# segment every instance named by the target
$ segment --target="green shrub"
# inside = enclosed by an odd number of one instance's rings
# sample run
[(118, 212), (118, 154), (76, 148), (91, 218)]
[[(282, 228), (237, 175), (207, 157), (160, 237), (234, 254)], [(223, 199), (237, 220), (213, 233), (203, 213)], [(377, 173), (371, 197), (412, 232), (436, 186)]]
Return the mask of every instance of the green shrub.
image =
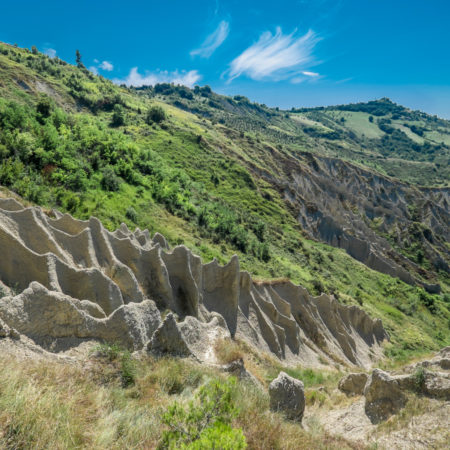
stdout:
[(147, 123), (151, 124), (154, 123), (160, 123), (166, 119), (166, 114), (162, 107), (158, 106), (154, 106), (148, 111), (147, 116)]
[(137, 223), (138, 217), (136, 210), (132, 207), (131, 206), (126, 210), (126, 214), (125, 214), (128, 219), (135, 223)]
[(182, 445), (179, 449), (200, 450), (208, 450), (212, 449), (229, 450), (238, 450), (247, 448), (245, 437), (241, 429), (234, 429), (229, 425), (221, 423), (216, 423), (216, 424), (202, 432), (199, 439), (187, 445)]
[(231, 429), (231, 422), (237, 416), (239, 412), (234, 405), (233, 394), (236, 383), (235, 379), (231, 379), (224, 382), (212, 381), (201, 387), (192, 400), (185, 406), (178, 402), (173, 403), (162, 417), (162, 421), (169, 429), (164, 431), (160, 448), (176, 449), (180, 448), (199, 449), (221, 448), (228, 449), (246, 449), (246, 442), (241, 430)]
[(109, 167), (105, 167), (102, 171), (102, 177), (101, 184), (103, 188), (104, 189), (108, 191), (118, 191), (120, 187), (120, 181), (119, 177), (117, 177), (112, 167), (108, 166)]
[(264, 243), (260, 245), (260, 252), (259, 257), (262, 261), (267, 262), (271, 259), (271, 256), (269, 246), (267, 243)]
[(125, 388), (135, 383), (137, 372), (136, 364), (128, 350), (124, 349), (119, 345), (115, 343), (103, 343), (96, 346), (91, 352), (98, 356), (106, 359), (110, 363), (118, 363), (122, 385)]
[(312, 281), (313, 287), (313, 294), (315, 295), (319, 295), (324, 292), (325, 289), (323, 284), (321, 280), (317, 279), (315, 279)]
[(422, 304), (433, 314), (435, 314), (437, 310), (436, 309), (435, 301), (434, 296), (431, 295), (422, 290), (419, 294), (419, 298)]
[(36, 110), (38, 114), (38, 119), (42, 120), (50, 116), (50, 114), (52, 110), (52, 103), (49, 97), (42, 95), (38, 102), (36, 106)]
[(418, 366), (415, 371), (413, 375), (415, 388), (418, 392), (422, 392), (425, 384), (425, 380), (426, 372), (423, 366)]
[(137, 368), (136, 370), (136, 364), (128, 350), (122, 351), (121, 359), (120, 364), (121, 362), (121, 378), (123, 387), (127, 387), (135, 384)]
[(114, 343), (103, 343), (99, 344), (93, 348), (92, 353), (96, 354), (101, 357), (105, 358), (112, 362), (113, 361), (117, 359), (120, 355), (122, 349), (118, 344)]
[(80, 200), (76, 195), (69, 193), (68, 193), (66, 197), (65, 207), (66, 207), (68, 211), (73, 212), (80, 206)]
[(111, 124), (114, 127), (123, 126), (125, 123), (125, 114), (122, 105), (118, 104), (114, 105), (114, 106)]

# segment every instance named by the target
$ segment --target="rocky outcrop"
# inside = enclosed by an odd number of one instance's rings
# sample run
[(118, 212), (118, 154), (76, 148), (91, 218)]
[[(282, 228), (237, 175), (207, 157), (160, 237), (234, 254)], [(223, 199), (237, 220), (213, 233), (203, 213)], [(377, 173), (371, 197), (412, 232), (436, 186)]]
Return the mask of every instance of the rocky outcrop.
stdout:
[(425, 379), (423, 388), (424, 394), (430, 397), (443, 400), (450, 401), (450, 377), (448, 373), (435, 373), (429, 372), (425, 374)]
[(379, 369), (375, 369), (370, 376), (364, 389), (365, 401), (365, 411), (372, 423), (378, 423), (385, 420), (405, 406), (407, 399), (396, 380), (387, 373)]
[(338, 385), (339, 390), (340, 390), (348, 395), (363, 395), (365, 386), (369, 376), (365, 373), (351, 373), (341, 379)]
[(173, 314), (169, 313), (153, 335), (147, 346), (147, 350), (159, 354), (170, 354), (174, 356), (193, 356), (183, 337)]
[(20, 294), (14, 297), (4, 297), (0, 299), (0, 316), (9, 326), (14, 328), (20, 333), (29, 337), (42, 346), (55, 349), (77, 344), (88, 339), (99, 339), (110, 342), (117, 342), (126, 347), (133, 349), (139, 349), (149, 340), (160, 323), (160, 314), (154, 302), (150, 300), (122, 305), (107, 317), (98, 305), (88, 300), (78, 300), (62, 293), (49, 290), (37, 282), (32, 282), (29, 287)]
[[(287, 281), (255, 283), (247, 272), (241, 272), (236, 255), (225, 267), (215, 261), (205, 264), (183, 245), (170, 250), (166, 241), (159, 233), (152, 238), (146, 230), (130, 231), (124, 224), (116, 231), (108, 232), (95, 217), (83, 222), (54, 210), (51, 218), (39, 208), (25, 208), (13, 199), (0, 199), (0, 280), (20, 294), (8, 294), (0, 300), (0, 319), (46, 348), (58, 349), (88, 339), (118, 341), (131, 349), (144, 348), (150, 340), (150, 349), (174, 351), (174, 343), (164, 339), (177, 339), (180, 350), (185, 344), (191, 353), (202, 359), (209, 359), (214, 339), (226, 336), (238, 336), (262, 350), (271, 352), (281, 359), (312, 364), (320, 359), (337, 360), (353, 365), (368, 366), (381, 352), (380, 343), (388, 337), (380, 321), (372, 319), (360, 308), (344, 306), (325, 294), (314, 298), (303, 288)], [(159, 310), (173, 312), (162, 323)]]
[(269, 386), (270, 405), (271, 411), (278, 411), (283, 413), (287, 419), (301, 422), (305, 407), (304, 385), (301, 381), (291, 377), (284, 372), (280, 372), (277, 378), (272, 381)]
[(434, 368), (446, 370), (450, 370), (450, 347), (445, 347), (439, 351), (437, 355), (430, 360), (425, 360), (418, 363), (410, 367), (411, 371), (412, 370), (418, 367), (430, 368)]
[(201, 322), (196, 318), (189, 316), (182, 321), (178, 323), (173, 313), (169, 313), (156, 331), (147, 345), (147, 350), (160, 355), (165, 354), (169, 354), (175, 356), (188, 356), (193, 357), (200, 361), (210, 362), (214, 362), (214, 357), (211, 346), (216, 340), (223, 339), (229, 335), (226, 330), (226, 325), (222, 317), (218, 316), (213, 317), (211, 321), (207, 323)]

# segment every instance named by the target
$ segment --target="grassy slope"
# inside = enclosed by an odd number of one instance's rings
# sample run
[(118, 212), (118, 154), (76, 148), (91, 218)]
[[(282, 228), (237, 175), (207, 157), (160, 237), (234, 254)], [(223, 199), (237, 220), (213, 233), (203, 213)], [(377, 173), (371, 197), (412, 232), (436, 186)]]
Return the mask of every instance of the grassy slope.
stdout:
[[(120, 353), (102, 356), (98, 353), (87, 357), (83, 364), (78, 365), (44, 361), (22, 361), (9, 357), (0, 361), (3, 369), (0, 373), (0, 448), (29, 448), (31, 442), (34, 449), (90, 448), (103, 449), (144, 448), (156, 448), (161, 441), (162, 432), (168, 428), (162, 422), (162, 413), (175, 402), (186, 406), (196, 388), (212, 380), (222, 382), (226, 379), (223, 373), (188, 360), (164, 358), (156, 360), (151, 358), (142, 359), (133, 363), (133, 383), (128, 386), (123, 386), (123, 371)], [(308, 431), (291, 422), (284, 421), (280, 415), (269, 411), (269, 401), (267, 393), (248, 384), (241, 383), (233, 385), (231, 403), (239, 410), (232, 427), (242, 429), (249, 448), (306, 449), (357, 449), (363, 447), (349, 443), (343, 438), (331, 436), (318, 427)], [(337, 376), (326, 380), (324, 375), (311, 371), (292, 374), (306, 380), (308, 405), (317, 402), (314, 386), (321, 385), (336, 387)], [(329, 396), (321, 392), (321, 402)]]
[[(146, 90), (138, 92), (118, 87), (85, 71), (21, 50), (3, 46), (9, 54), (0, 54), (0, 97), (25, 105), (26, 123), (4, 138), (1, 175), (11, 189), (34, 202), (67, 210), (79, 218), (99, 217), (111, 230), (124, 221), (131, 227), (137, 226), (165, 234), (172, 245), (184, 243), (207, 261), (214, 257), (224, 263), (237, 252), (243, 268), (262, 278), (288, 277), (316, 292), (333, 292), (345, 303), (362, 305), (372, 316), (381, 318), (392, 338), (389, 354), (399, 358), (449, 343), (449, 310), (443, 296), (424, 296), (424, 291), (368, 269), (338, 249), (305, 239), (301, 230), (278, 192), (261, 179), (252, 177), (241, 161), (247, 160), (269, 172), (278, 173), (274, 152), (295, 152), (309, 150), (330, 154), (335, 150), (336, 141), (310, 135), (287, 114), (249, 103), (244, 99), (226, 99), (204, 90), (184, 102), (198, 109), (196, 115), (171, 105), (176, 97)], [(39, 90), (45, 90), (54, 103), (50, 117), (36, 121), (36, 103), (42, 100), (42, 93), (37, 92), (35, 80), (40, 80)], [(110, 165), (122, 181), (117, 191), (104, 190), (102, 169)], [(145, 122), (146, 112), (157, 104), (165, 110), (167, 117), (161, 124)], [(342, 126), (338, 123), (324, 119), (322, 111), (301, 112), (312, 120), (323, 121), (325, 134)], [(122, 105), (125, 126), (111, 127), (115, 102)], [(56, 133), (54, 148), (46, 150), (45, 127)], [(81, 188), (73, 188), (73, 177), (86, 172)], [(356, 143), (342, 135), (342, 145), (346, 144), (351, 157)], [(10, 169), (25, 151), (27, 159), (23, 166)], [(352, 127), (361, 122), (360, 113), (352, 113)], [(61, 115), (63, 124), (53, 129), (50, 125)], [(141, 160), (147, 161), (152, 170), (139, 168)], [(263, 246), (268, 250), (270, 259), (261, 255)], [(17, 170), (16, 177), (6, 177), (13, 169)], [(36, 150), (42, 146), (46, 152), (43, 156)], [(24, 139), (31, 142), (28, 154)], [(218, 101), (227, 103), (227, 109)], [(269, 128), (263, 118), (271, 123)]]

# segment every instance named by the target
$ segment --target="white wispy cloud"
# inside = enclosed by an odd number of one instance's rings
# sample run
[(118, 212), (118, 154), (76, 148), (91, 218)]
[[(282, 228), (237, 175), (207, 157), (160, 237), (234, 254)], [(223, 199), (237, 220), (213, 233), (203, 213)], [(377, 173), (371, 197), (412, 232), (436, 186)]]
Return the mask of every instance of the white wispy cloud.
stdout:
[(315, 72), (307, 71), (301, 71), (298, 76), (294, 76), (294, 77), (290, 79), (290, 83), (297, 84), (308, 81), (316, 81), (322, 77), (319, 73)]
[(96, 75), (98, 75), (99, 71), (98, 73), (98, 68), (95, 66), (92, 66), (88, 67), (89, 72), (90, 71)]
[(320, 74), (315, 72), (306, 71), (302, 71), (301, 73), (306, 76), (309, 77), (316, 77), (320, 76)]
[(57, 54), (56, 50), (52, 48), (45, 48), (43, 53), (50, 57), (50, 58), (54, 58)]
[(107, 71), (112, 71), (114, 68), (113, 64), (111, 62), (107, 61), (103, 61), (99, 66), (100, 69)]
[(318, 35), (311, 30), (302, 36), (298, 36), (296, 31), (288, 35), (284, 35), (278, 26), (274, 35), (269, 30), (261, 34), (259, 40), (248, 48), (240, 55), (231, 62), (228, 72), (229, 81), (242, 75), (245, 75), (255, 80), (269, 79), (276, 80), (280, 80), (294, 77), (302, 74), (308, 77), (316, 76), (315, 72), (309, 72), (304, 69), (314, 62), (313, 51), (315, 46), (320, 39)]
[(113, 79), (113, 82), (117, 84), (125, 84), (128, 86), (133, 86), (137, 87), (142, 86), (152, 86), (156, 84), (165, 82), (168, 83), (173, 83), (176, 85), (184, 85), (188, 87), (193, 87), (201, 78), (201, 76), (197, 70), (185, 71), (179, 71), (177, 70), (172, 72), (166, 71), (147, 72), (143, 75), (138, 72), (138, 67), (133, 67), (125, 79)]
[(223, 44), (229, 33), (229, 23), (226, 21), (221, 21), (217, 28), (207, 37), (200, 47), (191, 51), (190, 54), (192, 56), (199, 56), (203, 58), (209, 58), (219, 46)]

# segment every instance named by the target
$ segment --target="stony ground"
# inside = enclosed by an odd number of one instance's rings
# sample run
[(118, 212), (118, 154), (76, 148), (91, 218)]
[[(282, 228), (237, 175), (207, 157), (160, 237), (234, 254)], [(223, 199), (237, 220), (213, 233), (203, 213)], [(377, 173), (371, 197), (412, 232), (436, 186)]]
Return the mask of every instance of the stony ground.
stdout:
[(349, 405), (333, 408), (318, 408), (306, 409), (304, 422), (307, 429), (314, 428), (317, 423), (331, 434), (344, 437), (348, 440), (363, 446), (368, 444), (370, 448), (385, 449), (447, 449), (450, 437), (450, 402), (428, 399), (421, 399), (426, 409), (426, 413), (400, 419), (393, 417), (382, 425), (373, 425), (364, 412), (364, 397), (357, 397)]

